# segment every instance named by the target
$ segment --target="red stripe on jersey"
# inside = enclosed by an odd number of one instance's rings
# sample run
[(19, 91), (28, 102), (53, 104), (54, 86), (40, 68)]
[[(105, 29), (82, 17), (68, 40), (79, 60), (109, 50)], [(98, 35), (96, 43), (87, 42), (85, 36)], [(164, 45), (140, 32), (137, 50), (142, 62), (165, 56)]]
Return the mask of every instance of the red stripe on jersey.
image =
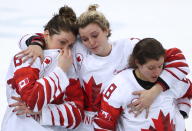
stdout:
[(175, 68), (179, 70), (186, 75), (189, 73), (179, 68)]
[(51, 87), (48, 80), (45, 78), (42, 79), (45, 81), (46, 90), (47, 98), (47, 103), (50, 103), (51, 97)]
[(48, 109), (50, 110), (52, 122), (52, 125), (55, 126), (55, 119), (52, 111), (48, 105)]
[(58, 87), (60, 92), (62, 92), (60, 85), (60, 81), (59, 80), (60, 80), (56, 73), (54, 73), (57, 79), (58, 79)]
[(173, 48), (166, 50), (166, 57), (165, 62), (170, 62), (176, 60), (183, 60), (181, 59), (185, 60), (185, 58), (181, 51), (182, 50), (180, 50), (177, 48)]
[(171, 74), (176, 78), (179, 80), (180, 80), (173, 72), (167, 69), (163, 69), (165, 70)]
[(54, 99), (56, 98), (55, 93), (56, 95), (57, 87), (55, 81), (50, 77), (49, 77), (52, 81), (54, 84), (54, 90), (55, 88), (54, 93), (54, 97), (53, 95)]
[(109, 130), (101, 129), (94, 129), (94, 131), (107, 131)]
[(165, 68), (178, 67), (188, 67), (188, 64), (181, 62), (174, 62), (176, 63), (172, 63), (165, 66)]
[(70, 109), (66, 106), (68, 105), (64, 105), (64, 106), (66, 110), (68, 121), (68, 126), (65, 128), (68, 128), (72, 126), (74, 122)]
[(178, 55), (168, 56), (167, 56), (165, 61), (168, 62), (174, 61), (177, 60), (185, 60), (185, 58), (183, 54), (176, 54)]
[(179, 104), (177, 105), (182, 104), (189, 106), (191, 109), (191, 105), (189, 103), (183, 102), (179, 102), (181, 103), (177, 103)]
[(191, 99), (192, 97), (192, 84), (190, 80), (188, 78), (187, 80), (189, 84), (189, 87), (187, 91), (183, 97), (181, 98), (187, 97)]
[[(73, 114), (74, 112), (75, 120), (75, 127), (73, 128), (76, 128), (80, 123), (83, 119), (84, 118), (80, 115), (84, 113), (81, 113), (81, 112), (78, 108), (73, 106), (74, 105), (71, 105), (72, 109)], [(82, 112), (83, 112), (83, 111), (82, 110)]]
[(63, 126), (64, 126), (64, 118), (62, 112), (57, 108), (60, 118), (60, 125)]

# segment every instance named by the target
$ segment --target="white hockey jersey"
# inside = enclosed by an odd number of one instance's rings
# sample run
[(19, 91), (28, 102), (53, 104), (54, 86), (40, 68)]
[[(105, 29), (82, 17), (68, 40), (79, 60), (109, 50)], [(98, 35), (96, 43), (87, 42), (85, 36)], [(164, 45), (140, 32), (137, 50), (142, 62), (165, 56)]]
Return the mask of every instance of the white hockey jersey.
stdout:
[[(44, 60), (42, 64), (39, 57), (32, 66), (29, 66), (30, 59), (24, 63), (23, 63), (21, 58), (20, 60), (16, 54), (11, 62), (8, 72), (7, 77), (8, 82), (7, 87), (7, 96), (8, 104), (16, 103), (10, 96), (15, 96), (20, 97), (27, 104), (30, 109), (34, 111), (38, 111), (42, 110), (42, 115), (39, 119), (34, 119), (33, 116), (28, 115), (24, 116), (17, 116), (15, 112), (12, 112), (13, 108), (8, 107), (6, 112), (2, 123), (2, 127), (1, 131), (12, 131), (16, 129), (19, 131), (34, 131), (38, 130), (42, 131), (49, 130), (58, 130), (59, 128), (53, 127), (49, 127), (46, 125), (62, 126), (65, 128), (60, 128), (60, 130), (64, 130), (66, 128), (73, 128), (77, 127), (80, 123), (83, 117), (83, 112), (82, 114), (84, 97), (80, 83), (75, 74), (75, 71), (73, 67), (70, 70), (67, 76), (60, 67), (57, 66), (57, 58), (59, 54), (59, 49), (52, 50), (44, 50)], [(25, 41), (20, 41), (25, 43)], [(47, 126), (40, 126), (45, 125)]]
[[(133, 69), (128, 69), (123, 71), (114, 77), (109, 87), (104, 91), (104, 95), (100, 111), (95, 119), (94, 127), (98, 130), (106, 130), (129, 131), (185, 131), (185, 126), (183, 118), (179, 112), (176, 104), (175, 103), (175, 94), (172, 90), (168, 90), (163, 92), (158, 96), (150, 107), (149, 111), (149, 115), (147, 119), (145, 118), (146, 114), (145, 110), (141, 112), (140, 116), (135, 117), (134, 112), (130, 114), (127, 105), (131, 103), (139, 97), (139, 96), (132, 95), (132, 92), (140, 90), (144, 90), (144, 88), (139, 85), (133, 73)], [(179, 82), (177, 86), (180, 86), (188, 88), (190, 84), (183, 82)], [(180, 97), (179, 95), (176, 97)]]
[[(116, 74), (127, 67), (129, 57), (134, 47), (134, 45), (140, 40), (133, 38), (129, 39), (125, 39), (111, 42), (109, 43), (112, 44), (112, 50), (109, 55), (105, 57), (101, 57), (91, 53), (80, 41), (76, 42), (73, 47), (73, 52), (75, 69), (77, 70), (77, 74), (80, 80), (81, 84), (84, 89), (85, 95), (85, 114), (84, 125), (80, 126), (79, 130), (85, 131), (86, 129), (82, 127), (87, 127), (88, 131), (93, 130), (92, 121), (93, 123), (93, 117), (99, 109), (102, 91), (106, 88), (110, 81), (114, 76)], [(186, 63), (185, 58), (180, 50), (176, 48), (166, 50), (165, 69), (160, 76), (165, 83), (167, 83), (167, 87), (173, 88), (173, 92), (174, 90), (176, 94), (178, 90), (187, 90), (183, 87), (177, 87), (173, 85), (178, 81), (182, 81), (189, 72), (189, 68)], [(20, 44), (21, 48), (25, 48), (28, 46)], [(158, 82), (163, 86), (165, 84)], [(190, 108), (187, 104), (187, 108)]]

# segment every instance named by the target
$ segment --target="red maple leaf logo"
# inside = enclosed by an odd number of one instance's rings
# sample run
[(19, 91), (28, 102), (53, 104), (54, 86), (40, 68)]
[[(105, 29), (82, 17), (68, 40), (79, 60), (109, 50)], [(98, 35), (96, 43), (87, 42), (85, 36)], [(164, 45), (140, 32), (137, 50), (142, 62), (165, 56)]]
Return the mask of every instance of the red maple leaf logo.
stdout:
[(91, 77), (89, 81), (87, 82), (89, 83), (84, 82), (85, 90), (85, 106), (86, 110), (93, 111), (97, 111), (99, 109), (100, 105), (101, 95), (100, 91), (101, 89), (102, 83), (101, 83), (97, 85), (93, 77)]
[(49, 64), (51, 62), (50, 58), (47, 58), (43, 61), (47, 64)]
[(81, 60), (80, 56), (79, 56), (76, 58), (79, 63)]
[(143, 129), (140, 131), (175, 131), (175, 125), (173, 124), (173, 120), (170, 121), (170, 116), (169, 112), (165, 117), (162, 111), (160, 111), (158, 118), (159, 119), (152, 119), (155, 127), (150, 126), (150, 128), (148, 129)]

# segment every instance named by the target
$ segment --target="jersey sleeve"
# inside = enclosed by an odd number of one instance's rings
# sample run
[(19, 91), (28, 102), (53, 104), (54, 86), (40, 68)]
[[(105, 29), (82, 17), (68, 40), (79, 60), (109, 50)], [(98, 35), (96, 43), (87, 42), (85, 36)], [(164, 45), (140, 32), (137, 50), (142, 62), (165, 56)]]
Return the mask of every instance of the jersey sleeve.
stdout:
[(73, 79), (70, 79), (70, 83), (65, 92), (63, 102), (62, 101), (59, 105), (58, 101), (55, 101), (50, 104), (49, 104), (42, 109), (42, 113), (40, 123), (43, 125), (57, 126), (61, 126), (66, 128), (73, 129), (77, 127), (83, 119), (84, 117), (83, 106), (84, 108), (84, 95), (78, 79), (77, 80)]
[(114, 131), (116, 129), (117, 121), (119, 118), (121, 114), (123, 105), (117, 98), (118, 98), (117, 96), (119, 93), (119, 91), (117, 91), (117, 86), (113, 83), (104, 91), (103, 96), (101, 102), (101, 106), (99, 111), (97, 115), (95, 116), (93, 124), (94, 126), (95, 131), (109, 131), (107, 130)]
[(45, 40), (43, 34), (39, 33), (34, 33), (36, 34), (27, 34), (23, 36), (20, 40), (18, 44), (20, 49), (23, 50), (27, 49), (29, 45), (37, 45), (41, 47), (43, 50), (45, 47)]
[[(160, 75), (161, 81), (158, 81), (163, 87), (167, 89), (168, 88), (176, 88), (178, 87), (174, 84), (180, 81), (183, 81), (186, 77), (186, 76), (189, 72), (190, 71), (189, 68), (188, 64), (187, 64), (184, 56), (182, 52), (177, 48), (172, 48), (167, 50), (166, 51), (165, 64), (164, 69)], [(186, 90), (185, 88), (183, 93), (185, 93), (185, 89)]]
[(185, 98), (183, 98), (177, 99), (176, 103), (177, 101), (177, 105), (179, 110), (183, 116), (184, 118), (188, 118), (191, 107), (191, 102), (189, 98), (187, 97)]
[(185, 80), (189, 83), (188, 89), (182, 98), (177, 99), (177, 102), (176, 100), (179, 109), (184, 118), (188, 118), (190, 110), (191, 110), (191, 105), (192, 91), (192, 84), (190, 80), (188, 79)]
[(65, 90), (69, 83), (69, 81), (66, 75), (62, 70), (61, 68), (57, 67), (47, 76), (40, 78), (39, 73), (40, 75), (41, 63), (39, 57), (32, 66), (29, 66), (29, 65), (28, 61), (27, 61), (23, 63), (21, 59), (16, 55), (13, 60), (14, 62), (14, 73), (13, 78), (7, 81), (7, 83), (12, 85), (12, 86), (21, 97), (22, 100), (26, 102), (27, 106), (29, 106), (31, 110), (35, 111), (36, 112), (41, 110), (43, 106), (44, 106), (51, 102)]

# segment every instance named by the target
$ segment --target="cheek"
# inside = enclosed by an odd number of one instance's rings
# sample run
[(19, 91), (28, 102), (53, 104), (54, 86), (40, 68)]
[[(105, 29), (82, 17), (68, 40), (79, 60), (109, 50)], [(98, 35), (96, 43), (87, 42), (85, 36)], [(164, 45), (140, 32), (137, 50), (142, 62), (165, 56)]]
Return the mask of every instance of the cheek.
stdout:
[(152, 71), (148, 70), (144, 70), (144, 73), (146, 77), (150, 77), (152, 75)]
[(82, 42), (82, 44), (88, 48), (89, 46), (88, 42)]

